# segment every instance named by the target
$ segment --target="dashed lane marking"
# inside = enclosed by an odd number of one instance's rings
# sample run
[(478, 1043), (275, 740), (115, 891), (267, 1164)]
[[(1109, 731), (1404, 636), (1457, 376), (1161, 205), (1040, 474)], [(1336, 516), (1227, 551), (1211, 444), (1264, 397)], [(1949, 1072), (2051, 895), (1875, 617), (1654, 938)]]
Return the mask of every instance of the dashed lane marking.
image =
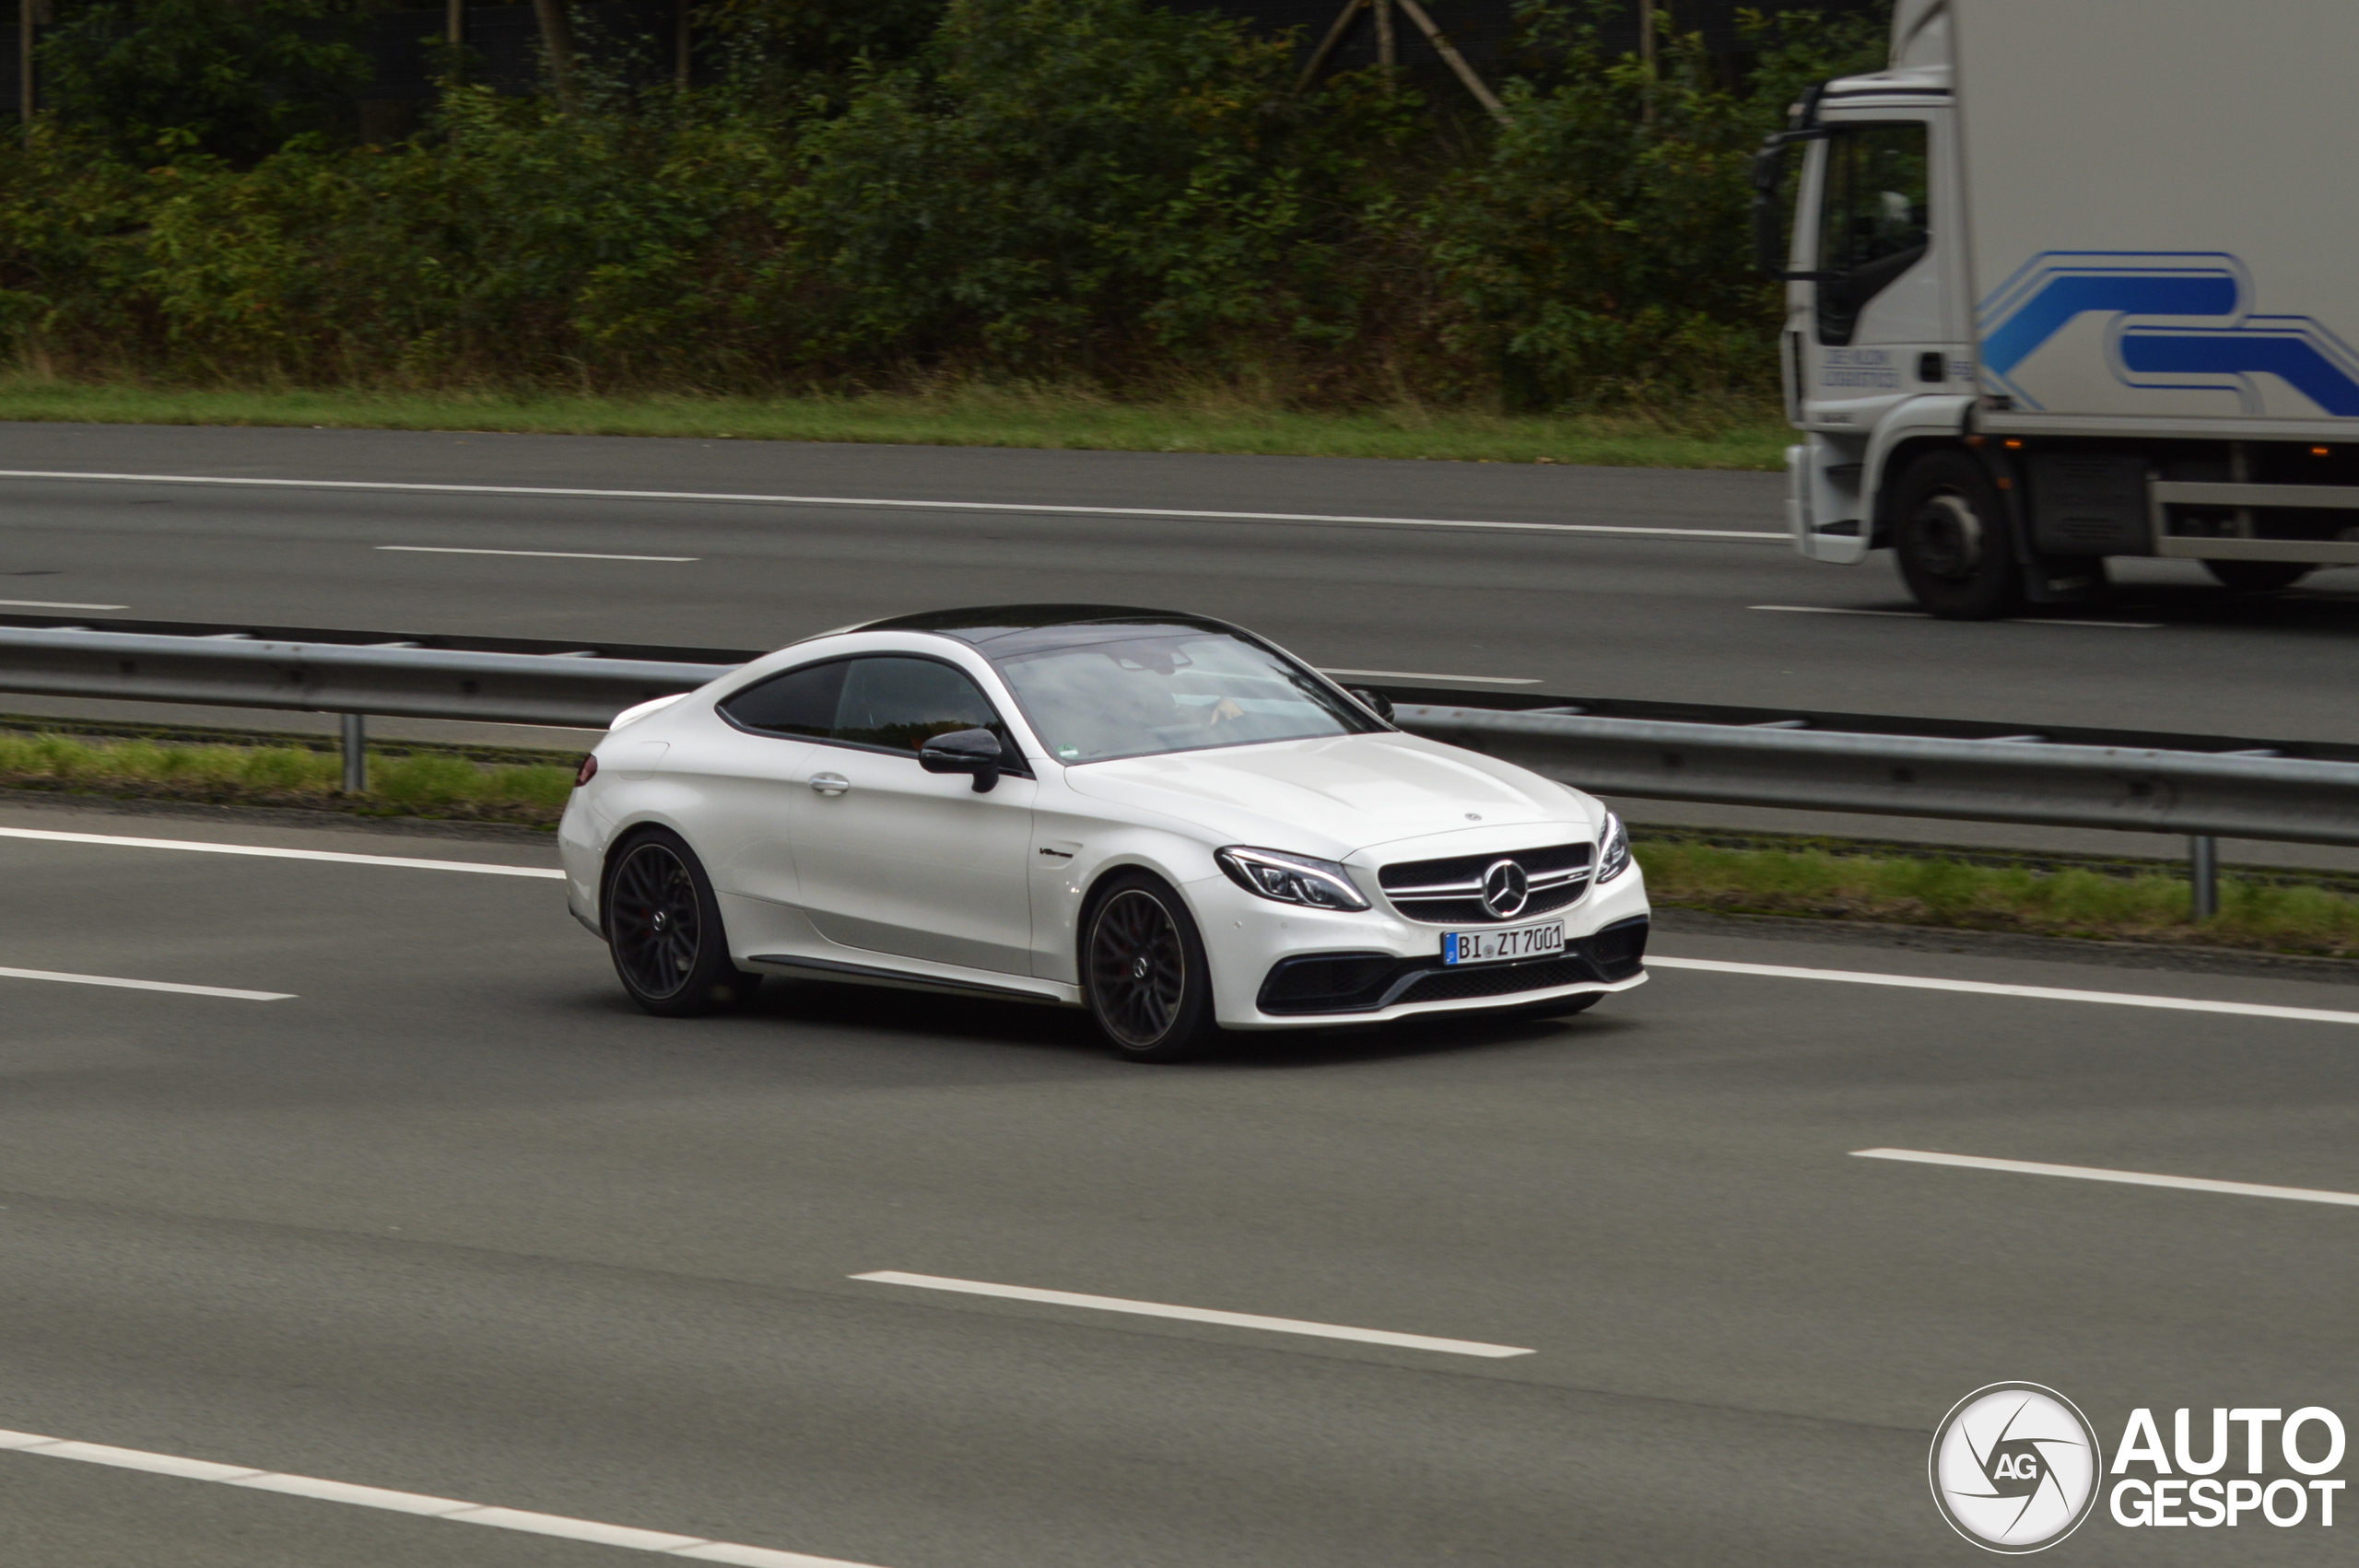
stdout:
[(1850, 1152), (1856, 1157), (2141, 1186), (2173, 1188), (2219, 1194), (2359, 1207), (2359, 1193), (2236, 1182), (2137, 1172), (1890, 1148), (1873, 1148)]
[(296, 999), (294, 994), (120, 977), (6, 967), (0, 967), (0, 978), (55, 982), (138, 990), (165, 992), (223, 999), (264, 1001)]
[(558, 558), (631, 562), (694, 563), (701, 558), (672, 556), (612, 554), (566, 551), (383, 544), (375, 546), (378, 551), (386, 552)]
[(851, 1275), (853, 1280), (1104, 1311), (1496, 1359), (1535, 1353), (1531, 1349), (1345, 1326), (888, 1270)]
[[(1878, 610), (1843, 607), (1758, 604), (1747, 607), (1754, 611), (1881, 618), (1935, 619), (1929, 612), (1914, 610)], [(2108, 620), (2072, 619), (2055, 617), (2004, 617), (2006, 624), (2122, 629), (2165, 629), (2165, 624)]]
[(2358, 1025), (2359, 1012), (2215, 1000), (2201, 999), (1997, 983), (1901, 975), (1649, 955), (1647, 966), (1768, 977), (1798, 979), (2001, 997)]

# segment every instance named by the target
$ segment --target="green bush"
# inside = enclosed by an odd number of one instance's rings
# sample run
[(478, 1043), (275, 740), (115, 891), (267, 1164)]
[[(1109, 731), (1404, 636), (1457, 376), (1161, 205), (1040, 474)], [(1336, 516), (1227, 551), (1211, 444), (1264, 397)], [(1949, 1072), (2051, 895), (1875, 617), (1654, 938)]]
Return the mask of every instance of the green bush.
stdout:
[(146, 164), (195, 154), (247, 163), (275, 151), (294, 133), (318, 130), (339, 120), (370, 76), (369, 63), (351, 39), (366, 9), (350, 0), (70, 0), (39, 49), (40, 99), (117, 156)]

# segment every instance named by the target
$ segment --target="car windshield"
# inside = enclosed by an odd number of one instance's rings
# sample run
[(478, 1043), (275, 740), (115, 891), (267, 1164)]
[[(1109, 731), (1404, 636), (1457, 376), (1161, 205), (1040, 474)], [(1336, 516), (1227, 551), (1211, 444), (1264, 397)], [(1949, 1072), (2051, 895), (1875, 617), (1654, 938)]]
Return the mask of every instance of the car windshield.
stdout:
[(1227, 631), (1187, 626), (1142, 636), (1128, 627), (1113, 638), (1013, 655), (994, 661), (1051, 755), (1068, 765), (1264, 742), (1367, 732), (1381, 727), (1311, 673), (1274, 651)]

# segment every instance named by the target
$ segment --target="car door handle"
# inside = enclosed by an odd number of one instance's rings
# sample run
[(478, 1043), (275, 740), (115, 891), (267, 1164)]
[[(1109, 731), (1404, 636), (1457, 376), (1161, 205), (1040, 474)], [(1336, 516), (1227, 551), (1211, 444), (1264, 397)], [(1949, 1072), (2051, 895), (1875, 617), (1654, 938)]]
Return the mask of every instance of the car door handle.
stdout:
[(808, 780), (809, 788), (818, 793), (830, 796), (840, 795), (851, 788), (851, 780), (839, 774), (828, 772), (822, 772), (811, 776)]

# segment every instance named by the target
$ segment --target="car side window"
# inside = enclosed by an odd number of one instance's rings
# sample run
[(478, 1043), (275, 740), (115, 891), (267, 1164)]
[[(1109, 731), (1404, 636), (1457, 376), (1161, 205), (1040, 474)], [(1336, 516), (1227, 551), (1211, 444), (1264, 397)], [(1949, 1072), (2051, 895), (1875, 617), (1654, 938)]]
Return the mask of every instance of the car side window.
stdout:
[(792, 670), (731, 696), (718, 706), (723, 714), (742, 728), (777, 734), (827, 739), (833, 731), (850, 663), (839, 660)]
[(925, 739), (963, 729), (985, 729), (997, 736), (1010, 761), (1021, 763), (1005, 726), (985, 696), (967, 675), (947, 664), (915, 657), (878, 656), (851, 660), (847, 665), (830, 739), (914, 755)]

